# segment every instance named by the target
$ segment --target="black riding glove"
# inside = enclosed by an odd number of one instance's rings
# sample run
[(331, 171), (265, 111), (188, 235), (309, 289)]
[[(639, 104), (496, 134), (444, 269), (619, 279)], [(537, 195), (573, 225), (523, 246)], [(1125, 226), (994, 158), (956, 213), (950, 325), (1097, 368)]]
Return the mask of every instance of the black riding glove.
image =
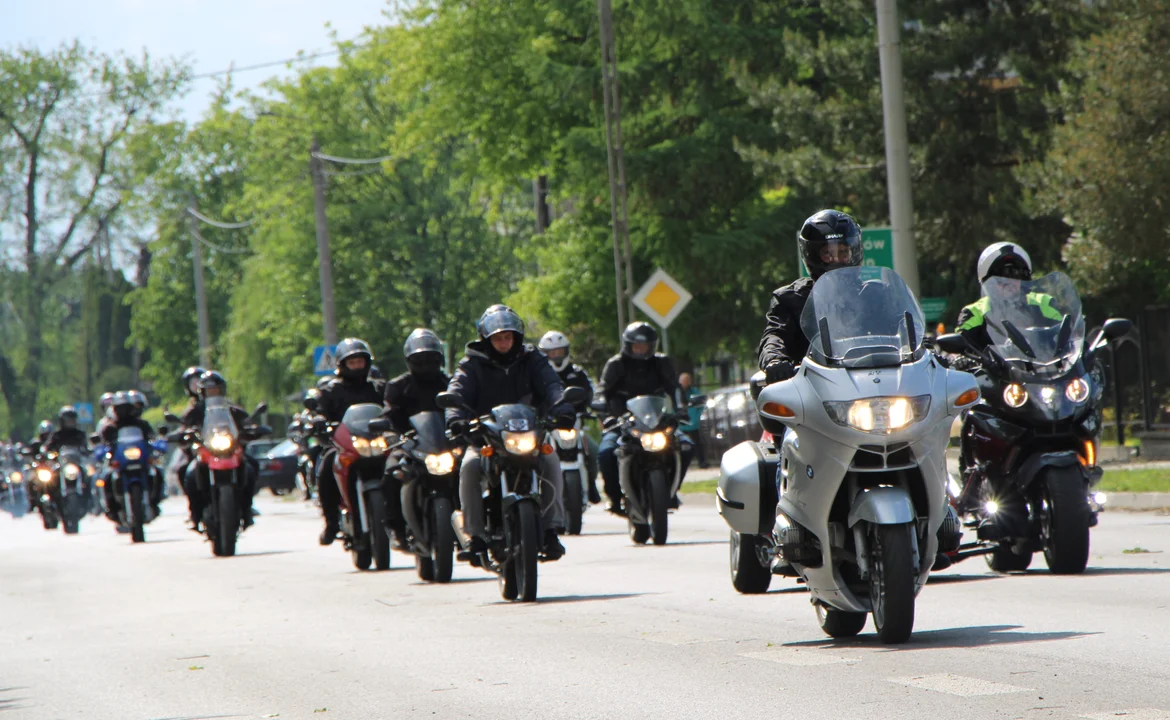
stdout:
[(770, 384), (790, 379), (795, 375), (794, 365), (786, 360), (777, 360), (770, 363), (764, 368), (767, 381)]
[(449, 431), (456, 436), (461, 436), (466, 434), (470, 431), (471, 423), (469, 420), (456, 418), (448, 422), (447, 426)]

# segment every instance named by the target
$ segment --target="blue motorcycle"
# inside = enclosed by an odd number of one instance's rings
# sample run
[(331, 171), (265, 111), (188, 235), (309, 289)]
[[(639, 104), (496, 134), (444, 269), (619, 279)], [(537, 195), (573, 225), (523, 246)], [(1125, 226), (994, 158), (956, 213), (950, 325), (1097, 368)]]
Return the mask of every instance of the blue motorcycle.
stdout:
[(109, 469), (108, 482), (113, 486), (106, 488), (106, 499), (116, 516), (118, 525), (130, 528), (133, 543), (145, 542), (144, 525), (152, 521), (154, 516), (150, 501), (153, 468), (152, 459), (156, 452), (154, 444), (148, 441), (140, 428), (131, 426), (119, 429), (116, 441), (109, 457)]

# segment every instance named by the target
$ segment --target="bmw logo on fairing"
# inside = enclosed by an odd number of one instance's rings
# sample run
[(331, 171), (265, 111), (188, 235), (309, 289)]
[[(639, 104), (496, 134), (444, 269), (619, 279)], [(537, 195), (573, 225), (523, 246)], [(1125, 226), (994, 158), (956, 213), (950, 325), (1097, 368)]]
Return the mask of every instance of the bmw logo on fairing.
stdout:
[(806, 474), (808, 478), (812, 479), (814, 476), (814, 471), (812, 467), (813, 466), (806, 466)]

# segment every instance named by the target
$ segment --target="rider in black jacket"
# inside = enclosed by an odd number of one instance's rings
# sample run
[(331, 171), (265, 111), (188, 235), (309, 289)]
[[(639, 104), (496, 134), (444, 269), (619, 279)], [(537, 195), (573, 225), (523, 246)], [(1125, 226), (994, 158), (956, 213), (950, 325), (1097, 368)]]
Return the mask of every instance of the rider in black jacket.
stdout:
[[(319, 411), (329, 423), (340, 423), (350, 406), (367, 403), (382, 404), (384, 392), (384, 381), (368, 379), (373, 356), (368, 344), (358, 338), (346, 338), (336, 346), (336, 374), (320, 387)], [(333, 542), (339, 529), (340, 489), (334, 477), (333, 464), (336, 454), (336, 448), (328, 447), (322, 452), (317, 468), (317, 484), (325, 526), (320, 538), (321, 545), (328, 545)]]
[[(600, 389), (605, 401), (605, 415), (603, 426), (626, 413), (626, 403), (630, 398), (646, 395), (665, 395), (669, 397), (674, 413), (684, 415), (687, 407), (684, 402), (673, 363), (668, 356), (655, 352), (658, 340), (657, 332), (647, 323), (639, 321), (629, 324), (622, 335), (622, 351), (609, 359), (603, 369)], [(603, 434), (599, 450), (599, 462), (607, 496), (610, 500), (610, 511), (620, 515), (624, 513), (622, 506), (623, 493), (620, 486), (618, 462), (616, 454), (620, 433), (612, 430)], [(693, 454), (693, 447), (688, 441), (681, 446), (682, 471), (685, 475)], [(677, 496), (672, 503), (677, 507)]]
[[(446, 411), (448, 428), (458, 435), (466, 433), (471, 419), (489, 413), (494, 407), (505, 404), (529, 404), (540, 414), (554, 416), (559, 427), (572, 427), (576, 417), (572, 406), (563, 402), (564, 387), (548, 360), (532, 346), (523, 344), (524, 323), (512, 309), (503, 305), (493, 305), (484, 312), (477, 324), (480, 340), (466, 345), (466, 355), (460, 362), (447, 390), (461, 396), (466, 408), (451, 408)], [(465, 453), (460, 472), (460, 494), (465, 526), (472, 543), (462, 557), (474, 557), (486, 549), (483, 503), (481, 489), (481, 465), (478, 449), (473, 446)], [(557, 536), (564, 528), (563, 495), (563, 478), (557, 456), (541, 454), (539, 474), (552, 486), (552, 502), (546, 502), (543, 524), (546, 529), (543, 552), (548, 559), (557, 559), (565, 553)]]
[[(208, 398), (226, 396), (227, 388), (226, 379), (218, 372), (211, 370), (202, 373), (199, 377), (197, 385), (200, 397), (192, 403), (182, 417), (183, 425), (190, 428), (201, 430), (206, 416), (206, 403)], [(191, 516), (194, 530), (199, 532), (202, 513), (207, 501), (205, 489), (206, 485), (200, 483), (197, 474), (199, 464), (197, 459), (193, 459), (189, 464), (185, 473), (186, 483), (191, 489), (189, 500), (191, 504)], [(256, 511), (251, 505), (259, 472), (258, 462), (245, 453), (245, 462), (244, 485), (240, 490), (241, 507), (247, 508), (243, 514), (243, 525), (245, 529), (253, 524)], [(247, 411), (237, 405), (229, 405), (232, 419), (238, 428), (242, 428), (251, 416)]]
[[(586, 398), (574, 407), (579, 416), (589, 411), (595, 392), (591, 378), (585, 369), (571, 361), (571, 343), (563, 333), (556, 331), (549, 331), (539, 341), (538, 348), (549, 360), (565, 387), (580, 387), (587, 392)], [(588, 479), (588, 496), (590, 503), (597, 504), (601, 501), (596, 484), (598, 445), (588, 433), (581, 433), (584, 440), (584, 457)]]
[(84, 450), (89, 448), (89, 439), (87, 433), (78, 428), (78, 414), (74, 406), (63, 406), (58, 413), (58, 428), (48, 438), (44, 444), (46, 450), (58, 451), (63, 447), (78, 447)]
[[(394, 432), (401, 435), (411, 430), (410, 418), (419, 413), (440, 411), (435, 397), (447, 389), (449, 379), (443, 370), (442, 341), (433, 331), (419, 327), (410, 334), (404, 344), (403, 352), (409, 370), (386, 383), (384, 397), (385, 413), (390, 421)], [(401, 460), (401, 450), (393, 450), (388, 458), (384, 478), (389, 489), (387, 493), (388, 517), (398, 547), (406, 546), (406, 525), (403, 509), (411, 503), (409, 477), (404, 485), (395, 471)]]

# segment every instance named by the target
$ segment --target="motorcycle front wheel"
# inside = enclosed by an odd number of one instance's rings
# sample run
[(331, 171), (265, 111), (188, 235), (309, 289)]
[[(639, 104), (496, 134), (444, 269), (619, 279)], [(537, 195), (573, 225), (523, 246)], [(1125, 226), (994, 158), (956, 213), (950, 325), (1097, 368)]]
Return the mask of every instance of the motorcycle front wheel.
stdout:
[(130, 489), (128, 514), (132, 539), (132, 543), (140, 543), (145, 542), (144, 525), (144, 514), (143, 491), (142, 486), (135, 484)]
[(1051, 572), (1055, 574), (1078, 574), (1083, 572), (1087, 566), (1090, 548), (1089, 537), (1090, 512), (1086, 495), (1085, 484), (1079, 468), (1075, 467), (1048, 468), (1043, 479), (1041, 509), (1040, 516), (1044, 555)]
[(389, 569), (391, 563), (386, 502), (385, 497), (380, 489), (367, 492), (365, 499), (368, 515), (370, 538), (370, 549), (375, 569), (380, 571)]
[(216, 556), (229, 557), (235, 555), (237, 538), (240, 525), (240, 516), (235, 487), (227, 483), (214, 486), (214, 492), (213, 501), (216, 507), (216, 516), (215, 539), (213, 539), (213, 552)]
[(869, 533), (870, 549), (870, 596), (874, 623), (881, 641), (888, 644), (898, 644), (906, 642), (912, 633), (914, 623), (916, 580), (913, 566), (914, 548), (913, 540), (914, 524), (898, 524), (894, 525), (872, 525)]
[(438, 583), (448, 583), (451, 579), (453, 571), (455, 538), (450, 519), (452, 514), (452, 505), (450, 499), (443, 497), (438, 497), (432, 504), (432, 530), (430, 558), (433, 571), (432, 580)]
[(575, 470), (564, 471), (563, 477), (564, 493), (564, 504), (567, 523), (567, 535), (580, 535), (582, 530), (584, 506), (583, 501), (583, 495), (582, 480), (580, 472)]

